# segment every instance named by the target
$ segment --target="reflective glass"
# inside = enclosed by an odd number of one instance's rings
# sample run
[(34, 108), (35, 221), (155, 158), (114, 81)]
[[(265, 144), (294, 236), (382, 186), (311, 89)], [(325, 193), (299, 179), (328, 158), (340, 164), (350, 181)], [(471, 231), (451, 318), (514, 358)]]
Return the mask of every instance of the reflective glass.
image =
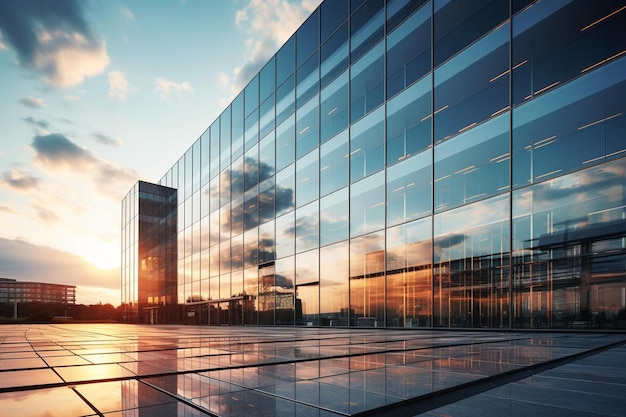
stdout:
[(478, 0), (468, 1), (434, 0), (434, 66), (436, 67), (506, 20), (509, 16), (509, 2), (497, 0)]
[(231, 160), (235, 160), (243, 153), (244, 143), (244, 94), (242, 91), (233, 101), (231, 106), (232, 110), (232, 133), (231, 156)]
[(294, 161), (295, 157), (295, 118), (293, 115), (276, 128), (276, 170), (279, 171)]
[[(237, 271), (243, 269), (243, 234), (240, 233), (231, 239), (231, 256), (230, 254), (231, 262), (231, 271)], [(236, 291), (233, 287), (231, 295), (239, 294), (242, 291)], [(233, 286), (235, 282), (233, 279)]]
[(348, 103), (349, 99), (348, 90), (348, 84), (349, 80), (348, 75), (348, 70), (343, 74), (321, 91), (321, 121), (320, 125), (321, 143), (325, 142), (332, 137), (343, 130), (348, 126)]
[[(387, 32), (389, 33), (392, 31), (410, 15), (424, 4), (427, 0), (386, 0)], [(428, 1), (428, 4), (423, 7), (422, 10), (427, 9), (430, 16), (432, 3)]]
[(383, 37), (384, 27), (384, 0), (369, 0), (358, 10), (352, 15), (350, 23), (351, 41), (350, 40), (351, 50), (351, 59), (353, 62), (359, 59), (363, 54)]
[(275, 244), (276, 258), (278, 259), (293, 255), (295, 252), (295, 212), (291, 212), (276, 218), (276, 235)]
[(350, 236), (353, 237), (384, 228), (385, 223), (385, 195), (384, 172), (380, 172), (355, 183), (350, 188)]
[(425, 327), (430, 326), (432, 291), (432, 263), (431, 218), (421, 220), (387, 229), (386, 236), (387, 252), (386, 256), (387, 286), (387, 326), (394, 327)]
[(244, 190), (244, 157), (240, 157), (233, 162), (230, 170), (230, 190), (231, 188), (230, 198), (234, 199), (242, 194)]
[(316, 94), (319, 89), (319, 71), (318, 54), (317, 52), (309, 58), (297, 71), (296, 76), (296, 107), (299, 108)]
[(612, 61), (593, 71), (514, 109), (513, 114), (513, 185), (522, 186), (554, 177), (593, 164), (603, 162), (607, 159), (623, 156), (626, 149), (623, 133), (626, 129), (626, 57), (623, 57)]
[(258, 255), (260, 264), (272, 261), (275, 259), (275, 224), (274, 219), (268, 222), (260, 225), (259, 228)]
[(296, 160), (312, 150), (318, 147), (319, 143), (319, 95), (315, 95), (310, 101), (297, 111), (296, 116)]
[(386, 149), (387, 165), (400, 161), (430, 146), (432, 142), (432, 135), (431, 131), (432, 123), (431, 99), (432, 95), (431, 88), (432, 76), (428, 75), (387, 103), (387, 122), (386, 127), (387, 133), (386, 138), (387, 144)]
[(258, 226), (258, 210), (259, 206), (258, 197), (259, 193), (256, 187), (255, 187), (245, 192), (244, 199), (244, 230), (249, 230)]
[(509, 280), (509, 242), (510, 236), (509, 221), (510, 199), (506, 194), (436, 215), (433, 220), (434, 240), (434, 294), (433, 317), (435, 326), (458, 327), (508, 327)]
[(201, 138), (200, 153), (201, 151), (200, 159), (199, 164), (200, 162), (201, 178), (201, 186), (206, 185), (209, 181), (210, 177), (209, 176), (209, 154), (210, 150), (209, 143), (209, 129), (202, 134)]
[[(626, 47), (626, 14), (618, 12), (624, 8), (617, 2), (593, 2), (579, 0), (567, 2), (537, 2), (513, 18), (512, 60), (513, 66), (513, 104), (519, 104), (537, 95), (545, 92), (623, 54)], [(559, 28), (558, 36), (553, 36), (553, 30)]]
[(336, 77), (340, 73), (348, 67), (349, 58), (348, 37), (348, 25), (346, 22), (326, 43), (322, 45), (320, 52), (320, 58), (321, 62), (320, 69), (321, 86), (324, 87)]
[(509, 140), (509, 130), (510, 118), (508, 113), (485, 123), (435, 147), (434, 152), (434, 199), (436, 212), (467, 203), (509, 190), (509, 176), (510, 163)]
[(274, 262), (263, 267), (259, 267), (259, 285), (258, 310), (259, 324), (264, 325), (274, 325), (275, 300), (275, 267)]
[(384, 100), (384, 43), (381, 42), (351, 67), (351, 78), (350, 101), (351, 105), (350, 118), (352, 123), (382, 104)]
[(432, 161), (432, 151), (426, 151), (393, 166), (387, 170), (387, 226), (393, 225), (422, 217), (431, 213)]
[(281, 171), (276, 176), (276, 214), (277, 216), (287, 211), (292, 210), (295, 206), (295, 164), (293, 164)]
[(295, 287), (295, 273), (294, 256), (286, 258), (277, 260), (275, 266), (275, 286), (273, 290), (275, 297), (275, 325), (294, 325), (295, 303), (294, 297)]
[(346, 241), (320, 249), (320, 275), (320, 325), (325, 326), (348, 326), (349, 322), (349, 257), (348, 242)]
[(387, 36), (387, 98), (392, 97), (430, 71), (431, 67), (431, 7), (423, 7), (420, 11), (414, 14), (405, 21), (394, 31)]
[(348, 131), (346, 130), (341, 133), (320, 147), (320, 195), (325, 195), (342, 187), (348, 184), (349, 176), (349, 154)]
[(274, 175), (275, 171), (275, 133), (273, 130), (259, 142), (259, 180), (260, 182)]
[(376, 111), (352, 126), (350, 133), (351, 134), (350, 147), (350, 182), (353, 183), (364, 177), (368, 176), (384, 167), (384, 108), (382, 107)]
[(435, 71), (434, 107), (435, 111), (434, 128), (435, 132), (434, 139), (435, 143), (449, 138), (456, 134), (461, 133), (483, 121), (501, 114), (509, 108), (509, 37), (510, 27), (508, 23), (481, 39), (457, 55)]
[(220, 181), (220, 177), (218, 176), (211, 179), (209, 187), (210, 191), (209, 192), (209, 202), (210, 212), (213, 212), (219, 209), (220, 205), (220, 186), (219, 188)]
[(350, 325), (361, 327), (375, 327), (384, 326), (385, 300), (385, 238), (384, 231), (367, 235), (351, 240), (350, 247), (350, 306), (351, 312)]
[(231, 169), (226, 169), (220, 173), (220, 207), (221, 207), (230, 202), (231, 198), (231, 177), (230, 179)]
[(295, 230), (296, 236), (296, 253), (298, 253), (312, 249), (319, 246), (319, 219), (320, 215), (317, 201), (296, 210)]
[[(319, 326), (319, 284), (299, 284), (296, 288), (296, 300), (295, 321), (296, 325), (307, 326)], [(307, 267), (304, 271), (297, 266), (296, 273), (298, 278), (296, 280), (298, 283), (301, 273), (313, 273)], [(297, 263), (300, 256), (305, 255), (298, 255)], [(299, 415), (301, 413), (297, 412), (295, 413)]]
[(229, 222), (230, 224), (231, 235), (236, 236), (243, 233), (243, 213), (244, 209), (243, 202), (243, 196), (238, 196), (240, 197), (235, 198), (230, 205), (230, 218), (222, 218), (222, 222)]
[(334, 193), (328, 195), (320, 200), (320, 246), (348, 239), (349, 235), (349, 190), (347, 187)]
[(299, 207), (311, 201), (318, 199), (319, 193), (319, 159), (318, 152), (314, 150), (296, 162), (296, 182), (295, 186), (296, 196), (296, 205)]
[(293, 35), (279, 50), (276, 55), (276, 85), (281, 85), (288, 77), (292, 75), (295, 69), (295, 35)]
[(220, 170), (222, 171), (229, 167), (231, 159), (231, 107), (229, 106), (220, 116)]
[(626, 169), (626, 159), (622, 158), (598, 167), (593, 167), (535, 185), (518, 190), (513, 193), (513, 251), (514, 269), (513, 284), (515, 304), (513, 326), (524, 328), (570, 328), (575, 326), (596, 328), (613, 326), (623, 306), (623, 271), (626, 235), (623, 225), (626, 214), (626, 199), (623, 186)]
[(275, 88), (275, 57), (272, 57), (259, 73), (259, 86), (260, 102), (263, 102), (267, 98), (274, 92)]
[(273, 93), (260, 105), (259, 128), (259, 137), (263, 138), (270, 132), (274, 129), (275, 117), (275, 108), (274, 95)]
[(245, 111), (244, 116), (246, 117), (250, 115), (259, 105), (259, 75), (257, 74), (249, 83), (245, 88), (244, 92), (245, 96)]
[(245, 119), (245, 150), (247, 151), (257, 143), (259, 138), (258, 110), (256, 109)]
[(220, 170), (220, 133), (219, 118), (211, 125), (210, 132), (210, 162), (209, 166), (210, 170), (210, 178), (213, 179), (219, 174)]
[(259, 223), (263, 223), (267, 222), (271, 220), (275, 217), (275, 181), (274, 176), (260, 183), (259, 188)]
[(294, 78), (296, 78), (292, 76), (276, 90), (276, 124), (278, 125), (281, 123), (293, 113), (295, 108), (295, 93)]
[(341, 24), (347, 20), (348, 14), (348, 0), (334, 0), (327, 2), (323, 2), (320, 7), (320, 33), (321, 43), (324, 43), (336, 30)]
[(319, 10), (316, 9), (299, 28), (296, 34), (296, 42), (297, 66), (299, 67), (319, 46)]
[(244, 159), (244, 190), (248, 190), (253, 186), (257, 185), (259, 181), (259, 157), (258, 155), (259, 149), (258, 145), (256, 145), (250, 149), (246, 151)]

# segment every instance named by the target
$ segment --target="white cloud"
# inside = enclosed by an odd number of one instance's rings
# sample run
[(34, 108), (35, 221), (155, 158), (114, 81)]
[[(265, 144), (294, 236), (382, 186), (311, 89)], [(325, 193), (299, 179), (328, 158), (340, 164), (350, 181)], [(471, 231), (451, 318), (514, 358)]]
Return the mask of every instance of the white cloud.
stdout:
[(228, 75), (223, 72), (219, 72), (218, 75), (218, 82), (223, 86), (228, 86), (230, 82), (230, 79)]
[(186, 81), (179, 83), (161, 77), (157, 79), (154, 91), (159, 94), (161, 98), (165, 98), (171, 93), (182, 94), (180, 93), (186, 92), (190, 93), (194, 91), (191, 84)]
[(42, 46), (33, 57), (32, 67), (44, 74), (45, 83), (59, 87), (67, 87), (81, 84), (86, 77), (94, 76), (100, 74), (110, 62), (104, 42), (100, 43), (93, 40), (89, 40), (77, 32), (71, 33), (56, 31), (54, 32), (42, 32), (39, 39)]
[(121, 100), (125, 100), (128, 90), (128, 83), (123, 73), (119, 71), (113, 71), (108, 73), (108, 80), (109, 88), (108, 97), (114, 99)]
[(82, 100), (77, 96), (67, 95), (63, 97), (66, 101), (73, 102)]
[(258, 72), (261, 67), (296, 30), (310, 14), (321, 2), (321, 0), (304, 0), (293, 3), (287, 0), (250, 0), (246, 6), (237, 11), (235, 22), (240, 30), (244, 31), (248, 36), (245, 42), (246, 50), (244, 64), (234, 69), (235, 83), (233, 87), (236, 91), (241, 90), (254, 74)]
[(21, 104), (22, 104), (27, 107), (34, 108), (41, 108), (46, 106), (44, 100), (40, 98), (34, 98), (30, 96), (23, 98), (19, 100)]
[(136, 20), (134, 15), (132, 11), (127, 8), (123, 7), (120, 10), (121, 15), (126, 19), (129, 21), (134, 21)]

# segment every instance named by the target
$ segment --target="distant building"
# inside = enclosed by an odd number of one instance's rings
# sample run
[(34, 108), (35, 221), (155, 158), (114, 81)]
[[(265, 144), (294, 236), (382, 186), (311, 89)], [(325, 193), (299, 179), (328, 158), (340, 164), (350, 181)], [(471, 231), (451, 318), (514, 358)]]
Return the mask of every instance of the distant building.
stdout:
[[(128, 321), (167, 323), (176, 318), (190, 324), (396, 327), (537, 328), (625, 328), (626, 322), (626, 19), (624, 1), (442, 0), (325, 0), (155, 185), (139, 182), (122, 201), (122, 300), (129, 308)], [(177, 315), (159, 313), (166, 306)], [(164, 210), (153, 211), (158, 198)]]
[(14, 279), (4, 278), (0, 278), (0, 303), (10, 303), (17, 302), (19, 303), (30, 302), (68, 304), (75, 304), (76, 300), (76, 287), (68, 285), (37, 282), (18, 281)]

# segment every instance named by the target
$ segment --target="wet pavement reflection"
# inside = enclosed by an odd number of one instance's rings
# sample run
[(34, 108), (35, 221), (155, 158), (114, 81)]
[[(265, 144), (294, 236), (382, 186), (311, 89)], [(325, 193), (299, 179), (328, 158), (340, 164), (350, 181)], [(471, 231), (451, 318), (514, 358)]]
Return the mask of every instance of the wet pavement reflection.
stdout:
[(111, 324), (62, 324), (58, 325), (4, 325), (0, 327), (0, 414), (27, 416), (294, 416), (405, 415), (451, 416), (486, 415), (584, 415), (599, 412), (603, 415), (619, 415), (626, 407), (626, 334), (548, 332), (540, 333), (521, 332), (290, 328), (239, 328), (176, 326), (146, 326)]

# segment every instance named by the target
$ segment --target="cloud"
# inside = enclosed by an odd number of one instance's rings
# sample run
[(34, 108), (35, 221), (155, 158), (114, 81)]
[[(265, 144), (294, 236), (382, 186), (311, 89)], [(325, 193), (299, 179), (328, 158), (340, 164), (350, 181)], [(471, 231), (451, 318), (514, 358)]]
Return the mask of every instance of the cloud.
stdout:
[[(56, 283), (62, 284), (113, 289), (119, 289), (119, 268), (107, 270), (100, 270), (78, 255), (44, 246), (36, 245), (20, 239), (12, 239), (0, 238), (0, 276), (23, 280)], [(81, 294), (77, 292), (77, 298), (81, 299)]]
[(65, 166), (76, 169), (82, 168), (88, 165), (92, 165), (97, 163), (96, 158), (87, 150), (74, 143), (62, 134), (56, 133), (45, 135), (36, 135), (33, 141), (32, 146), (36, 153), (37, 160), (48, 166)]
[(4, 206), (0, 205), (0, 212), (10, 213), (13, 214), (17, 214), (16, 210), (8, 206)]
[(35, 209), (39, 218), (44, 223), (49, 226), (57, 223), (60, 219), (58, 215), (54, 211), (44, 207), (40, 206), (36, 206)]
[(123, 7), (120, 10), (120, 14), (126, 19), (129, 21), (134, 21), (136, 20), (134, 15), (132, 11), (127, 8)]
[(219, 72), (218, 75), (218, 82), (223, 86), (228, 86), (230, 82), (230, 79), (228, 75), (223, 72)]
[(166, 79), (162, 77), (157, 79), (154, 91), (159, 94), (161, 98), (165, 98), (171, 93), (180, 94), (184, 92), (194, 92), (191, 84), (186, 81), (179, 83), (172, 81)]
[(79, 96), (66, 95), (65, 97), (64, 95), (64, 100), (71, 102), (79, 101), (81, 100)]
[(28, 123), (41, 128), (45, 129), (49, 126), (49, 122), (43, 119), (36, 119), (30, 116), (28, 117), (24, 117), (23, 120)]
[(35, 153), (35, 158), (43, 167), (52, 169), (65, 168), (81, 174), (88, 174), (99, 189), (108, 192), (115, 197), (119, 197), (119, 187), (127, 187), (139, 178), (139, 174), (133, 170), (121, 167), (96, 157), (88, 150), (73, 142), (61, 133), (52, 133), (45, 135), (36, 135), (31, 145)]
[(244, 31), (248, 36), (245, 42), (246, 50), (244, 64), (234, 69), (235, 84), (234, 89), (239, 92), (251, 78), (259, 71), (261, 67), (296, 30), (319, 4), (322, 0), (304, 0), (294, 3), (284, 0), (250, 0), (247, 5), (237, 11), (235, 22), (240, 30)]
[(120, 139), (112, 138), (109, 137), (100, 133), (95, 132), (97, 133), (93, 133), (94, 139), (95, 137), (96, 142), (109, 146), (119, 146), (123, 143)]
[(128, 90), (128, 83), (123, 73), (119, 71), (113, 71), (108, 73), (108, 80), (109, 88), (108, 97), (114, 99), (125, 100)]
[(44, 100), (40, 98), (34, 98), (29, 96), (29, 97), (19, 99), (20, 103), (27, 107), (34, 108), (42, 108), (46, 106)]
[(96, 37), (86, 21), (81, 8), (84, 3), (77, 0), (57, 0), (53, 1), (37, 0), (24, 0), (20, 1), (0, 1), (0, 28), (3, 34), (3, 39), (16, 51), (20, 66), (40, 73), (48, 84), (59, 87), (65, 87), (81, 84), (84, 78), (100, 74), (110, 62), (104, 42)]
[(12, 169), (9, 171), (5, 171), (2, 175), (1, 183), (6, 184), (9, 188), (20, 191), (26, 191), (38, 188), (41, 182), (41, 179), (32, 175), (26, 171), (19, 169)]

